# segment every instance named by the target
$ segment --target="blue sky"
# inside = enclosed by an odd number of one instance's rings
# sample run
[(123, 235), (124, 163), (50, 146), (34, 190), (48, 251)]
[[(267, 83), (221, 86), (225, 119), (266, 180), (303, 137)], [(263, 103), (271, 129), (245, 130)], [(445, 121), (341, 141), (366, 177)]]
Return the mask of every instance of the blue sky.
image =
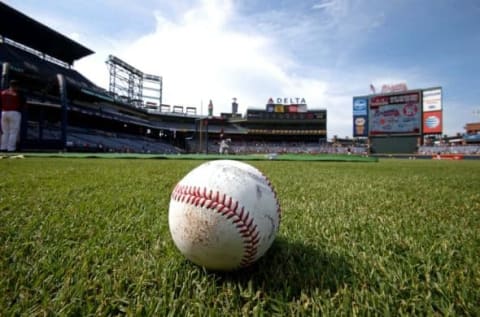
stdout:
[(305, 97), (310, 109), (326, 108), (328, 112), (328, 136), (352, 136), (352, 96), (370, 94), (370, 83), (379, 89), (384, 84), (405, 83), (412, 89), (442, 86), (444, 106), (444, 134), (463, 132), (464, 123), (480, 121), (473, 111), (480, 109), (480, 0), (276, 0), (189, 0), (185, 1), (153, 0), (132, 1), (128, 0), (79, 1), (75, 0), (6, 0), (7, 4), (97, 52), (75, 63), (75, 68), (100, 86), (108, 89), (108, 71), (105, 61), (109, 54), (116, 55), (141, 71), (164, 76), (164, 104), (194, 106), (206, 113), (208, 100), (213, 99), (215, 114), (229, 110), (232, 97), (238, 98), (239, 110), (244, 113), (247, 108), (263, 108), (269, 97)]

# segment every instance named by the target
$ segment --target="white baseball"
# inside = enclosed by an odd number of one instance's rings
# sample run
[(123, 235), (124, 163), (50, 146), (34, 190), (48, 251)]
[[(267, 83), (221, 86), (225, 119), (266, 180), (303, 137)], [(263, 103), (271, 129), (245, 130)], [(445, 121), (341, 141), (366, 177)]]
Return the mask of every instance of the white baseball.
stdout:
[(190, 171), (176, 186), (172, 193), (169, 209), (169, 227), (174, 243), (183, 255), (192, 262), (208, 269), (226, 271), (248, 266), (265, 254), (272, 244), (279, 229), (280, 219), (280, 207), (274, 190), (268, 179), (257, 169), (249, 164), (232, 160), (218, 160), (205, 163)]

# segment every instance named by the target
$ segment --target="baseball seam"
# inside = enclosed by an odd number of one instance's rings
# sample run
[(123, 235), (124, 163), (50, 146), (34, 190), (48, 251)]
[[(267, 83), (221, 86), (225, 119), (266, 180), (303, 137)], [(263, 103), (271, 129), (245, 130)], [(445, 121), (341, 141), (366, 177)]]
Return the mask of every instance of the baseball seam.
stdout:
[(191, 186), (185, 185), (177, 185), (172, 194), (173, 200), (198, 207), (210, 209), (223, 216), (234, 224), (243, 240), (244, 252), (240, 264), (241, 268), (253, 263), (258, 250), (258, 246), (260, 239), (257, 225), (253, 223), (254, 219), (250, 215), (248, 211), (236, 201), (230, 197), (217, 191), (208, 190), (204, 187)]

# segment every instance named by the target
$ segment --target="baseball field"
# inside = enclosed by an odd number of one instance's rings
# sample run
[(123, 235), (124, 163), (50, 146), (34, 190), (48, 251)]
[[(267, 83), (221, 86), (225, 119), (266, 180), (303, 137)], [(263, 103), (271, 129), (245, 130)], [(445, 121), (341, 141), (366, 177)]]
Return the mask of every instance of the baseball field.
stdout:
[(0, 159), (0, 316), (117, 316), (273, 316), (388, 315), (480, 316), (480, 161), (446, 161), (381, 159), (377, 162), (350, 162), (270, 160), (247, 161), (268, 176), (276, 190), (282, 209), (282, 220), (277, 238), (265, 256), (248, 268), (228, 273), (210, 272), (187, 261), (174, 246), (168, 227), (168, 207), (172, 190), (180, 179), (204, 160), (29, 157), (22, 159)]

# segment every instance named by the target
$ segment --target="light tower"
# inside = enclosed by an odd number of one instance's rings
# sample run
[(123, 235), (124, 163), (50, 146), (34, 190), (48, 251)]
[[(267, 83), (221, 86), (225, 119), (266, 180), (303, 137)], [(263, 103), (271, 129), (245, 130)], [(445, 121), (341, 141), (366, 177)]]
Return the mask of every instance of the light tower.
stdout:
[(237, 98), (234, 97), (232, 103), (232, 115), (238, 114), (237, 113), (238, 111), (238, 107)]
[(109, 67), (109, 91), (115, 100), (120, 101), (134, 105), (134, 106), (143, 108), (146, 107), (160, 111), (162, 100), (162, 77), (155, 75), (146, 74), (115, 56), (109, 55), (107, 62), (106, 62)]
[(212, 117), (213, 115), (213, 104), (212, 100), (210, 100), (208, 106), (208, 117)]

